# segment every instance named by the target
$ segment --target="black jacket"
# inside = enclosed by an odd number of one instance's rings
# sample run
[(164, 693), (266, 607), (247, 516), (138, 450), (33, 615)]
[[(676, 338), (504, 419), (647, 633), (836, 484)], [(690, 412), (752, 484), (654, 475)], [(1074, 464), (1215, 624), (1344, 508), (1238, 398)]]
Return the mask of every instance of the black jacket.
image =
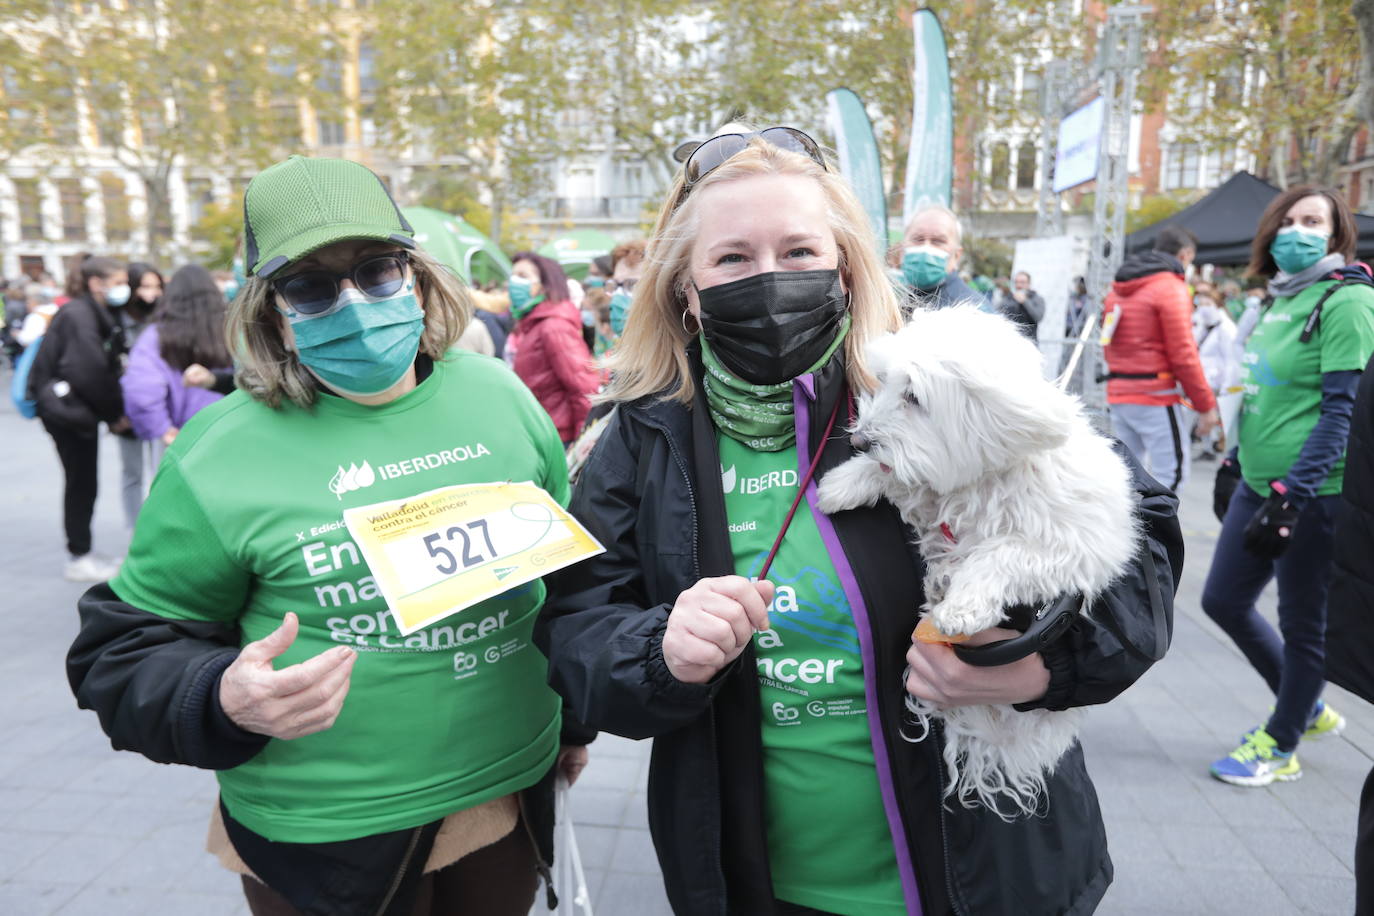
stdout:
[(932, 290), (926, 291), (911, 288), (907, 301), (901, 303), (908, 314), (913, 307), (942, 308), (967, 302), (981, 306), (988, 302), (987, 296), (970, 288), (962, 279), (957, 272), (950, 271), (942, 282)]
[[(653, 400), (621, 405), (591, 457), (572, 499), (571, 509), (607, 549), (605, 553), (556, 575), (536, 639), (551, 660), (551, 682), (588, 726), (634, 738), (654, 737), (649, 788), (649, 820), (670, 900), (678, 914), (768, 914), (774, 911), (764, 821), (760, 710), (752, 647), (708, 685), (681, 684), (668, 672), (661, 650), (667, 618), (678, 595), (701, 578), (734, 574), (715, 437), (700, 394), (694, 408)], [(943, 775), (938, 741), (908, 742), (899, 733), (904, 708), (899, 685), (916, 610), (922, 603), (921, 565), (895, 509), (887, 503), (838, 514), (831, 519), (867, 609), (876, 663), (865, 673), (880, 685), (878, 710), (888, 764), (878, 761), (880, 783), (894, 798), (926, 916), (938, 914), (1088, 913), (1097, 905), (1113, 875), (1097, 800), (1077, 744), (1068, 752), (1049, 781), (1048, 814), (1005, 823), (988, 810), (941, 805)], [(1183, 559), (1174, 497), (1133, 465), (1156, 578), (1135, 567), (1093, 609), (1093, 622), (1081, 621), (1044, 656), (1052, 675), (1048, 695), (1029, 707), (1065, 708), (1108, 701), (1142, 674), (1151, 662), (1123, 647), (1123, 640), (1149, 648), (1171, 623), (1172, 597)], [(833, 362), (818, 377), (819, 395), (799, 429), (811, 452), (843, 386), (843, 370)], [(820, 462), (820, 476), (851, 456), (845, 437), (831, 437)], [(1153, 588), (1162, 620), (1154, 620), (1148, 595)]]
[(122, 325), (106, 309), (84, 295), (72, 299), (58, 310), (46, 332), (30, 372), (30, 389), (37, 404), (37, 413), (43, 421), (85, 435), (95, 435), (99, 422), (115, 423), (124, 413), (119, 378), (122, 372), (122, 361), (127, 349)]
[[(215, 770), (233, 768), (257, 754), (270, 739), (241, 729), (226, 716), (219, 702), (219, 678), (239, 653), (239, 629), (219, 623), (169, 619), (122, 602), (106, 583), (91, 588), (77, 603), (82, 627), (67, 657), (68, 680), (81, 708), (95, 709), (114, 749), (135, 751), (159, 763), (177, 763)], [(257, 873), (309, 914), (375, 913), (393, 882), (406, 875), (404, 891), (385, 912), (409, 913), (406, 894), (413, 891), (439, 823), (347, 842), (317, 845), (274, 843), (244, 832), (224, 813), (236, 849)], [(546, 880), (553, 860), (554, 769), (521, 795), (521, 814), (537, 848)], [(564, 717), (562, 743), (587, 744), (596, 734)], [(300, 901), (314, 899), (313, 907)]]
[(1351, 421), (1340, 510), (1333, 538), (1333, 575), (1329, 593), (1326, 645), (1326, 667), (1328, 680), (1374, 703), (1374, 569), (1370, 566), (1374, 551), (1374, 359), (1362, 374)]

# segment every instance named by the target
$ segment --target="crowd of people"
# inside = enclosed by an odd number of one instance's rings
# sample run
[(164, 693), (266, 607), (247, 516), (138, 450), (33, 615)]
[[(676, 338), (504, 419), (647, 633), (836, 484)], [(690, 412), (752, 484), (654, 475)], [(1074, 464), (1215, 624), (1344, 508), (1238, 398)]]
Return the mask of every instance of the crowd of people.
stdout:
[[(1214, 507), (1222, 526), (1201, 603), (1274, 692), (1272, 709), (1209, 769), (1218, 780), (1245, 787), (1298, 778), (1298, 742), (1341, 732), (1345, 719), (1322, 699), (1328, 600), (1354, 646), (1374, 640), (1356, 610), (1373, 607), (1367, 565), (1337, 530), (1372, 549), (1369, 525), (1340, 521), (1342, 483), (1359, 483), (1357, 507), (1371, 517), (1369, 436), (1345, 458), (1351, 427), (1374, 422), (1366, 369), (1374, 350), (1374, 279), (1355, 259), (1354, 217), (1338, 192), (1298, 187), (1277, 197), (1256, 229), (1248, 287), (1201, 279), (1195, 238), (1174, 228), (1124, 262), (1101, 308), (1077, 277), (1059, 328), (1025, 270), (999, 284), (964, 276), (961, 220), (944, 206), (915, 213), (885, 262), (866, 239), (866, 217), (848, 185), (806, 133), (778, 127), (723, 133), (687, 150), (649, 239), (624, 242), (574, 280), (559, 262), (522, 250), (504, 288), (473, 290), (421, 248), (383, 182), (356, 162), (294, 157), (262, 171), (246, 189), (242, 278), (182, 265), (167, 280), (154, 266), (87, 255), (71, 266), (65, 291), (43, 275), (6, 293), (10, 355), (64, 470), (65, 577), (95, 583), (80, 600), (81, 629), (67, 660), (72, 689), (121, 749), (218, 772), (221, 799), (209, 816), (211, 850), (239, 876), (253, 913), (526, 913), (551, 863), (555, 780), (575, 781), (596, 731), (655, 740), (647, 806), (668, 897), (676, 912), (801, 914), (1091, 912), (1112, 880), (1101, 813), (1078, 745), (1057, 764), (1034, 818), (946, 802), (941, 733), (909, 741), (896, 684), (928, 703), (1058, 710), (1112, 701), (1152, 664), (1121, 637), (1171, 613), (1183, 556), (1175, 505), (1193, 462), (1190, 440), (1217, 464)], [(1053, 642), (1004, 665), (974, 668), (945, 645), (910, 638), (925, 586), (910, 528), (888, 503), (826, 515), (812, 508), (816, 482), (854, 452), (842, 430), (874, 380), (866, 347), (912, 312), (969, 303), (1002, 315), (1029, 339), (1073, 338), (1100, 315), (1111, 429), (1130, 454), (1145, 552), (1086, 617)], [(468, 637), (403, 634), (339, 513), (451, 486), (528, 479), (565, 506), (605, 550), (590, 559), (466, 607)], [(120, 440), (123, 504), (133, 539), (122, 562), (91, 550), (101, 425)], [(1370, 698), (1374, 655), (1344, 652), (1339, 679)], [(1360, 862), (1374, 860), (1374, 775), (1362, 806)], [(1260, 590), (1277, 578), (1279, 630), (1256, 611)], [(792, 716), (798, 695), (845, 715)], [(999, 627), (974, 642), (1017, 636)]]

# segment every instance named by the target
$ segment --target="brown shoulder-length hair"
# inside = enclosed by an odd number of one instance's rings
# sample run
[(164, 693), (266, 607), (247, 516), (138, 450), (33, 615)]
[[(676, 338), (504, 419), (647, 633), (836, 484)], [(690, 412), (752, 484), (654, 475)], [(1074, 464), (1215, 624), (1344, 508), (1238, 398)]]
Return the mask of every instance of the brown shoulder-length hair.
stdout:
[[(315, 380), (299, 361), (295, 351), (286, 349), (271, 281), (254, 276), (249, 278), (229, 306), (225, 322), (226, 338), (237, 365), (236, 386), (275, 409), (287, 400), (302, 408), (314, 404), (318, 391)], [(407, 252), (426, 319), (418, 351), (440, 361), (456, 342), (472, 317), (474, 306), (465, 284), (455, 273), (420, 248)]]
[(1330, 206), (1333, 228), (1327, 253), (1341, 253), (1349, 263), (1355, 259), (1358, 231), (1353, 214), (1340, 191), (1332, 188), (1303, 185), (1283, 191), (1269, 204), (1260, 218), (1252, 244), (1250, 261), (1246, 270), (1247, 276), (1273, 277), (1279, 270), (1269, 250), (1287, 212), (1298, 201), (1310, 196), (1323, 196)]

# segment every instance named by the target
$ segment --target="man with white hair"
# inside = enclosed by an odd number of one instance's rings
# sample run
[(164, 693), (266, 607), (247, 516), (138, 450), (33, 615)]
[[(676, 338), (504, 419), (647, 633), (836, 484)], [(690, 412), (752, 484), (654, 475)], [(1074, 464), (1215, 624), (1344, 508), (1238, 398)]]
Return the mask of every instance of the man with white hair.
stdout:
[(963, 253), (961, 228), (958, 218), (949, 208), (932, 204), (919, 210), (908, 223), (903, 236), (901, 267), (903, 277), (913, 294), (911, 306), (942, 308), (959, 302), (970, 301), (984, 306), (986, 298), (968, 287), (956, 272)]

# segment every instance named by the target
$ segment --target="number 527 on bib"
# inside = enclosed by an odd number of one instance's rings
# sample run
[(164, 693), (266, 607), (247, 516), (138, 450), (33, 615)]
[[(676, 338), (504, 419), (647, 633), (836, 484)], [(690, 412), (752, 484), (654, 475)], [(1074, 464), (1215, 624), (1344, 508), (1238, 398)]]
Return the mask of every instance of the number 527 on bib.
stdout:
[(432, 490), (407, 499), (393, 500), (345, 510), (344, 520), (380, 588), (402, 633), (407, 635), (448, 615), (604, 551), (601, 545), (546, 492), (531, 482), (460, 485)]

